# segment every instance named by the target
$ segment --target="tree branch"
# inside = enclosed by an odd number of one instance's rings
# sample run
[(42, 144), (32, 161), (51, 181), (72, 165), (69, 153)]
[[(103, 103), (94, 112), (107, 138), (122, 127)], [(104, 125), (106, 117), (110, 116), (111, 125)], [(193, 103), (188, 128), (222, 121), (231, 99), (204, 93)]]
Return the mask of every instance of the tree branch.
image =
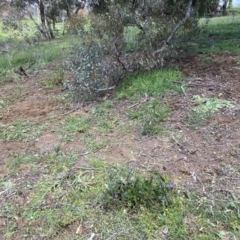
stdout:
[(155, 55), (162, 54), (162, 53), (167, 47), (170, 42), (178, 30), (190, 17), (193, 9), (192, 6), (192, 0), (189, 0), (189, 3), (188, 3), (186, 11), (185, 16), (182, 20), (180, 20), (176, 26), (174, 28), (168, 37), (165, 41), (163, 41), (162, 47), (154, 52), (153, 54)]
[(32, 15), (30, 11), (28, 11), (28, 14), (30, 18), (33, 22), (38, 30), (44, 37), (46, 40), (51, 40), (50, 36), (49, 36), (48, 32), (41, 28), (41, 27), (35, 20)]

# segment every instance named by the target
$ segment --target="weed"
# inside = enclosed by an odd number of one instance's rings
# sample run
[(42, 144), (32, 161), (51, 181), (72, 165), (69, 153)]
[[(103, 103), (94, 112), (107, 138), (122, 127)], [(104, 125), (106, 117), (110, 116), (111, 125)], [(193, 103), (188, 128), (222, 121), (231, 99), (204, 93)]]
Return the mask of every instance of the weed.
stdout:
[(4, 108), (6, 104), (6, 102), (5, 101), (0, 99), (0, 118), (2, 114), (2, 111)]
[(108, 133), (112, 131), (115, 127), (119, 125), (120, 121), (118, 118), (112, 116), (113, 114), (113, 110), (114, 102), (110, 100), (107, 100), (102, 103), (97, 105), (91, 109), (91, 112), (94, 118), (93, 121), (96, 122), (95, 126), (96, 126), (95, 130), (101, 132)]
[(193, 98), (196, 103), (199, 104), (199, 105), (192, 110), (200, 114), (202, 114), (208, 112), (212, 113), (213, 114), (219, 110), (223, 108), (232, 108), (235, 106), (229, 101), (216, 98), (202, 98), (198, 95), (195, 95)]
[(198, 95), (197, 95), (193, 97), (195, 103), (198, 104), (197, 106), (193, 108), (192, 112), (188, 115), (186, 119), (189, 124), (195, 127), (199, 126), (203, 126), (206, 122), (209, 119), (218, 111), (223, 108), (232, 108), (235, 106), (229, 101), (216, 98), (202, 98)]
[(88, 152), (95, 152), (101, 149), (105, 149), (110, 144), (109, 140), (103, 139), (95, 136), (91, 134), (86, 134), (88, 135), (84, 136), (83, 140), (84, 142), (87, 146)]
[(55, 71), (51, 74), (49, 75), (51, 76), (46, 77), (42, 83), (45, 88), (50, 89), (51, 89), (57, 86), (62, 86), (64, 81), (64, 70), (61, 66), (57, 71)]
[(46, 125), (36, 126), (28, 121), (18, 121), (10, 124), (6, 127), (7, 126), (0, 126), (0, 139), (6, 140), (8, 141), (12, 141), (16, 140), (20, 141), (25, 140), (29, 140), (33, 139), (38, 136), (45, 130), (46, 130)]
[(102, 103), (97, 105), (91, 109), (91, 113), (95, 116), (99, 118), (99, 117), (102, 118), (108, 117), (111, 112), (111, 110), (113, 107), (113, 102), (109, 100), (107, 100)]
[(156, 97), (161, 95), (171, 90), (173, 90), (181, 92), (177, 82), (181, 80), (182, 76), (181, 72), (172, 70), (156, 71), (158, 70), (142, 74), (130, 76), (125, 79), (124, 80), (117, 90), (116, 96), (121, 99), (124, 98), (131, 99), (135, 100), (138, 99), (146, 94), (150, 96), (154, 96)]
[(117, 167), (115, 168), (111, 168), (108, 175), (105, 186), (106, 186), (106, 190), (103, 196), (104, 207), (108, 209), (115, 208), (119, 209), (124, 208), (131, 210), (135, 210), (141, 207), (145, 207), (149, 209), (154, 209), (161, 213), (162, 212), (171, 205), (171, 191), (174, 185), (166, 183), (166, 180), (160, 175), (156, 173), (151, 173), (150, 176), (143, 177), (142, 175), (133, 170), (130, 170), (126, 168)]
[(141, 122), (142, 130), (142, 134), (145, 135), (154, 135), (158, 134), (163, 133), (164, 129), (162, 127), (162, 123), (166, 121), (169, 117), (170, 113), (171, 110), (169, 106), (161, 104), (159, 100), (154, 99), (141, 105), (138, 109), (131, 112), (130, 111), (129, 117), (132, 119), (137, 119)]
[(50, 102), (52, 102), (54, 104), (59, 104), (64, 107), (67, 108), (71, 108), (72, 106), (72, 101), (73, 97), (72, 92), (67, 92), (69, 93), (64, 93), (56, 95), (51, 96), (50, 98)]
[(64, 172), (70, 167), (78, 160), (78, 156), (76, 153), (72, 152), (66, 154), (62, 153), (60, 149), (56, 149), (54, 153), (51, 154), (44, 157), (45, 161), (45, 167), (47, 167), (48, 171), (52, 174), (62, 173), (64, 176)]
[(118, 123), (118, 119), (114, 119), (116, 120), (109, 121), (105, 120), (101, 121), (98, 122), (97, 127), (99, 127), (101, 132), (106, 133), (108, 133), (112, 131), (117, 123)]

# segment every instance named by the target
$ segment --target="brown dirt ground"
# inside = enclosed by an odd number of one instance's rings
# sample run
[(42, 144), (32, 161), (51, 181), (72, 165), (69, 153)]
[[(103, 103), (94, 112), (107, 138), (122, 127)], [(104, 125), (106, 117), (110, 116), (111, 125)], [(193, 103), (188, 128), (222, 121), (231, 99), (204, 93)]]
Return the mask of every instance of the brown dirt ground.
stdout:
[[(96, 137), (96, 141), (102, 142), (103, 136), (109, 146), (97, 150), (93, 155), (114, 163), (130, 162), (132, 166), (153, 168), (171, 176), (176, 184), (197, 187), (203, 191), (208, 184), (213, 185), (223, 190), (230, 191), (240, 194), (240, 76), (240, 66), (235, 63), (238, 56), (230, 55), (210, 55), (213, 61), (207, 64), (203, 62), (204, 55), (187, 57), (178, 61), (179, 68), (185, 75), (185, 85), (188, 89), (183, 95), (173, 94), (164, 97), (162, 101), (169, 103), (174, 110), (171, 117), (166, 126), (172, 130), (169, 137), (152, 137), (142, 136), (138, 130), (123, 134), (119, 131), (115, 131)], [(0, 86), (0, 95), (2, 99), (8, 99), (9, 103), (4, 110), (0, 119), (0, 124), (7, 127), (17, 120), (27, 120), (38, 124), (45, 123), (49, 128), (37, 138), (26, 142), (16, 141), (11, 142), (7, 141), (0, 143), (0, 177), (7, 180), (9, 171), (6, 165), (11, 156), (31, 152), (39, 154), (51, 153), (58, 145), (65, 152), (74, 150), (80, 152), (80, 159), (78, 164), (82, 164), (94, 156), (82, 155), (84, 148), (80, 142), (61, 143), (52, 127), (60, 122), (64, 115), (83, 115), (89, 110), (91, 106), (80, 108), (65, 106), (52, 101), (52, 97), (64, 93), (60, 87), (49, 90), (43, 87), (44, 73), (34, 77), (30, 77), (11, 82)], [(210, 120), (208, 124), (196, 130), (192, 129), (185, 120), (187, 115), (194, 105), (192, 97), (198, 94), (205, 97), (217, 97), (232, 101), (236, 106), (232, 109), (225, 109), (220, 111)], [(19, 185), (27, 181), (34, 181), (34, 175), (27, 166), (15, 177)], [(129, 121), (126, 114), (126, 110), (132, 103), (123, 101), (116, 104), (115, 109), (118, 117), (124, 121)], [(5, 228), (5, 220), (0, 218), (0, 231)], [(5, 202), (1, 200), (0, 206)], [(24, 201), (19, 197), (18, 201)]]

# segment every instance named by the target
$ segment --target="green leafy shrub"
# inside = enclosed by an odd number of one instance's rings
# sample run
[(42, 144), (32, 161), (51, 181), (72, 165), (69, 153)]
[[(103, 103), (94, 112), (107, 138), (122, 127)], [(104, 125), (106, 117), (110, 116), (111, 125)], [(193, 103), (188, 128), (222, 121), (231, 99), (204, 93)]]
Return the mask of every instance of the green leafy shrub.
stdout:
[(156, 209), (161, 212), (172, 203), (171, 200), (172, 190), (174, 186), (174, 183), (169, 183), (158, 173), (154, 172), (146, 173), (146, 176), (140, 173), (135, 170), (130, 170), (126, 168), (122, 167), (112, 167), (109, 171), (105, 185), (106, 189), (104, 193), (104, 204), (105, 208), (124, 208), (130, 210), (137, 210), (141, 207), (151, 209)]

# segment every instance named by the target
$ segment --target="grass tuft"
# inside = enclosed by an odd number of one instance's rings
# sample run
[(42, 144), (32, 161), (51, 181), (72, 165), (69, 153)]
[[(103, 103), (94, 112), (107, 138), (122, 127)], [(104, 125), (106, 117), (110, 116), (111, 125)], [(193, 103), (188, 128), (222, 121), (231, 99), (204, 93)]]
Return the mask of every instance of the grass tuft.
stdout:
[(141, 131), (143, 135), (156, 135), (163, 134), (164, 130), (165, 130), (162, 125), (162, 123), (167, 121), (170, 115), (171, 109), (169, 106), (161, 104), (160, 100), (155, 99), (151, 99), (151, 100), (147, 102), (142, 104), (134, 110), (129, 113), (129, 118), (132, 119), (136, 119), (141, 125)]
[(61, 128), (58, 128), (58, 131), (61, 135), (62, 140), (66, 141), (70, 141), (78, 134), (84, 133), (90, 129), (91, 127), (91, 122), (88, 116), (70, 116), (66, 118)]

